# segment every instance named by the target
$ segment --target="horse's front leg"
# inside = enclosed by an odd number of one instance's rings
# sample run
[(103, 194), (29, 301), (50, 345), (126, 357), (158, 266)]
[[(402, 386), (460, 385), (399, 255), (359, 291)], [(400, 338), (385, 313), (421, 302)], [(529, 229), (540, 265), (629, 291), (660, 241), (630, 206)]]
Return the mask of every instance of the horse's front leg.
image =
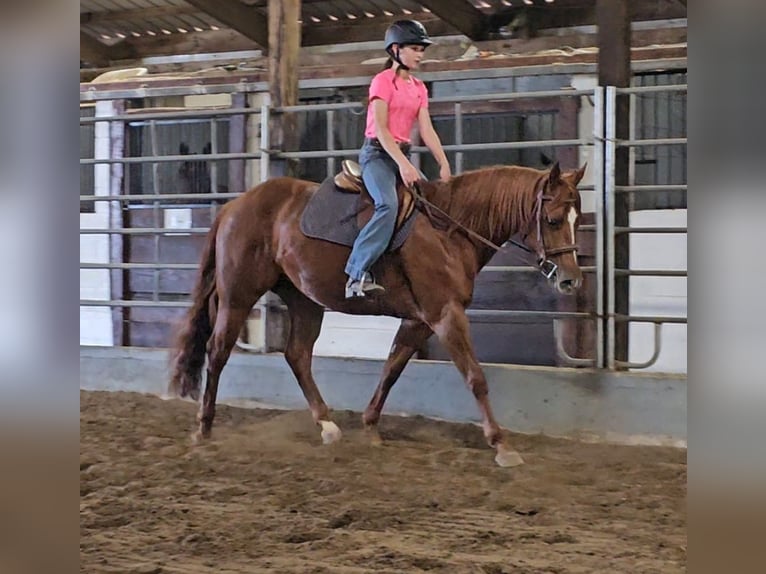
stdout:
[(384, 366), (380, 381), (367, 408), (363, 415), (363, 421), (366, 429), (374, 445), (382, 443), (378, 430), (378, 424), (383, 406), (391, 389), (398, 379), (406, 365), (425, 340), (432, 334), (431, 328), (419, 320), (403, 320), (395, 336), (390, 353)]
[(464, 377), (467, 385), (472, 392), (478, 404), (482, 417), (482, 423), (484, 434), (489, 445), (495, 448), (497, 452), (495, 459), (498, 464), (507, 467), (523, 464), (522, 458), (508, 443), (495, 419), (490, 406), (488, 395), (488, 387), (486, 378), (476, 358), (470, 337), (469, 324), (464, 307), (457, 303), (449, 303), (442, 311), (439, 319), (430, 326), (448, 351), (458, 369)]

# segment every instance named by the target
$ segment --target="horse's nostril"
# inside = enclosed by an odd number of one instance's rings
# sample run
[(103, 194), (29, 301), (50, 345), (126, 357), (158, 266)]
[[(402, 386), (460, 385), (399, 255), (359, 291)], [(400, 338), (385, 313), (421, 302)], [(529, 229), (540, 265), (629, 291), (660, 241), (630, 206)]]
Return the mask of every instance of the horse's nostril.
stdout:
[(566, 279), (559, 281), (559, 290), (565, 293), (570, 293), (575, 290), (579, 287), (579, 281), (571, 279)]

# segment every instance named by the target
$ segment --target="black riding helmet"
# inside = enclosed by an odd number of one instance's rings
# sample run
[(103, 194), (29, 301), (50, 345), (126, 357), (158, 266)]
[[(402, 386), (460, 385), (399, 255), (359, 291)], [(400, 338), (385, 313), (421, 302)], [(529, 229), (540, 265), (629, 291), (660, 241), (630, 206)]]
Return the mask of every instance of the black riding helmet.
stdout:
[(391, 46), (396, 43), (398, 46), (407, 45), (420, 45), (426, 47), (433, 43), (428, 34), (423, 24), (415, 20), (400, 20), (391, 24), (386, 31), (385, 36), (385, 50), (403, 69), (409, 69), (399, 60), (398, 48), (395, 52)]

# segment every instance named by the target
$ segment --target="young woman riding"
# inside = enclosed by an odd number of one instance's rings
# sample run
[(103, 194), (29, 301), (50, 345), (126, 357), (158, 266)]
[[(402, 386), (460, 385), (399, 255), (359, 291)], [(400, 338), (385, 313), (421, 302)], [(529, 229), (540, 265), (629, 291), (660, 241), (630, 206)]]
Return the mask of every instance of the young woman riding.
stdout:
[(355, 242), (345, 268), (348, 279), (345, 292), (347, 298), (362, 297), (375, 290), (382, 292), (384, 288), (376, 283), (369, 269), (386, 249), (393, 234), (398, 210), (397, 175), (407, 187), (425, 176), (410, 162), (411, 133), (416, 120), (421, 138), (439, 165), (440, 179), (450, 178), (451, 170), (439, 138), (433, 127), (428, 108), (428, 95), (424, 83), (413, 76), (410, 71), (418, 69), (426, 48), (432, 43), (424, 26), (416, 20), (401, 20), (393, 23), (387, 30), (385, 36), (385, 49), (389, 56), (386, 66), (370, 83), (364, 143), (360, 151), (359, 160), (365, 185), (375, 205), (373, 216), (360, 232)]

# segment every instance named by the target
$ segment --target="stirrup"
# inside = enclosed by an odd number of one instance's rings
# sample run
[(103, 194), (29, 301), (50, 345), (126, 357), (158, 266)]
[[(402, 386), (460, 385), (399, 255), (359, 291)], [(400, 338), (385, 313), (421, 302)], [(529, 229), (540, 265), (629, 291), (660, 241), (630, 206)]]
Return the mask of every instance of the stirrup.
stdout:
[(376, 291), (380, 293), (384, 292), (385, 288), (375, 282), (373, 277), (368, 273), (366, 272), (361, 279), (357, 280), (350, 278), (347, 282), (345, 288), (345, 299), (364, 297), (369, 293)]

